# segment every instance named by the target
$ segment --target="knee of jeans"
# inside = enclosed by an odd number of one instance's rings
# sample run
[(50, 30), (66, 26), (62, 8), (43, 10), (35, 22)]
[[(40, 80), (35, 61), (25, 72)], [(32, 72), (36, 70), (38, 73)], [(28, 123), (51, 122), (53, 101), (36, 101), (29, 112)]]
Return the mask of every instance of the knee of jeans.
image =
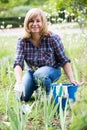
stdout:
[(42, 74), (37, 72), (33, 72), (35, 73), (33, 75), (35, 80), (40, 80), (44, 78), (46, 76)]
[(43, 77), (42, 82), (44, 86), (50, 86), (51, 82), (51, 79), (48, 77)]
[(41, 74), (42, 75), (35, 74), (34, 77), (35, 75), (35, 79), (38, 84), (43, 87), (45, 86), (49, 86), (51, 84), (51, 80), (48, 76)]

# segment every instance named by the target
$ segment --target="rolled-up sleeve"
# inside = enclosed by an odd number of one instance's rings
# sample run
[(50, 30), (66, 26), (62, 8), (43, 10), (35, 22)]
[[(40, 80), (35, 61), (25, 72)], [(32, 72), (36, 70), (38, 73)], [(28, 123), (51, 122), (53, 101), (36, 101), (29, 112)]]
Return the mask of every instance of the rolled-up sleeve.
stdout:
[(55, 35), (53, 39), (53, 43), (52, 41), (53, 44), (55, 55), (56, 60), (58, 64), (58, 66), (59, 66), (63, 67), (65, 63), (70, 62), (70, 59), (66, 56), (63, 44), (61, 38), (57, 35)]
[(15, 65), (19, 65), (22, 69), (23, 71), (24, 67), (24, 46), (23, 45), (24, 43), (22, 39), (18, 39), (17, 47), (16, 52), (16, 56), (13, 67), (14, 68), (17, 66)]

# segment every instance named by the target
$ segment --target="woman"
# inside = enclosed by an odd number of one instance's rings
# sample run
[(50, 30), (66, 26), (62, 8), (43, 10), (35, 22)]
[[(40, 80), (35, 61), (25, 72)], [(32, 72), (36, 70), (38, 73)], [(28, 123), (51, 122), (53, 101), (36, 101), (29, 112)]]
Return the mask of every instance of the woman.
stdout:
[[(74, 79), (73, 73), (72, 70), (70, 63), (70, 61), (66, 56), (63, 45), (61, 39), (58, 35), (53, 33), (49, 31), (48, 30), (46, 18), (44, 13), (42, 10), (35, 8), (30, 10), (29, 10), (25, 17), (24, 24), (25, 33), (23, 37), (18, 40), (17, 48), (17, 52), (16, 57), (14, 64), (14, 71), (16, 80), (15, 91), (21, 92), (20, 93), (21, 100), (24, 100), (25, 102), (29, 101), (29, 100), (33, 93), (38, 87), (38, 81), (40, 81), (42, 87), (44, 87), (46, 91), (46, 94), (49, 95), (50, 91), (51, 85), (54, 81), (58, 80), (61, 75), (61, 67), (63, 68), (67, 76), (72, 84), (78, 84)], [(27, 70), (22, 79), (22, 72), (24, 69), (24, 62), (26, 62), (27, 66)]]

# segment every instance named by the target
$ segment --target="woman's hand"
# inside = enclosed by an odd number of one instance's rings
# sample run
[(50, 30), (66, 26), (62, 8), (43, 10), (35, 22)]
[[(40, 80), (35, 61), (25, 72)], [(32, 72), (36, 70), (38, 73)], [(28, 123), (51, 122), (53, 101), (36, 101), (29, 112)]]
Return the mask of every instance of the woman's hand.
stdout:
[(16, 82), (14, 89), (15, 92), (18, 99), (20, 99), (23, 93), (23, 95), (25, 95), (24, 86), (22, 82), (23, 81), (19, 82)]
[(73, 80), (69, 81), (74, 85), (80, 86), (79, 85), (81, 84), (77, 81)]

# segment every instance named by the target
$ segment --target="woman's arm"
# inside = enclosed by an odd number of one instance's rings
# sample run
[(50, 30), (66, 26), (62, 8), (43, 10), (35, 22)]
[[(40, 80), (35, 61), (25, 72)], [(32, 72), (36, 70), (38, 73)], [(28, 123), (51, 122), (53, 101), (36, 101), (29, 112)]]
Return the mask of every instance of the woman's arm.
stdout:
[(18, 64), (14, 69), (15, 79), (16, 77), (16, 82), (18, 83), (22, 82), (22, 69)]
[(22, 69), (19, 65), (15, 66), (14, 71), (14, 72), (16, 80), (16, 84), (15, 85), (14, 90), (16, 93), (18, 99), (20, 99), (22, 94), (25, 95), (24, 84), (23, 86), (22, 79)]
[(68, 62), (66, 63), (65, 64), (63, 67), (64, 70), (71, 83), (75, 85), (80, 84), (76, 81), (75, 81), (73, 73), (71, 66), (72, 65)]

